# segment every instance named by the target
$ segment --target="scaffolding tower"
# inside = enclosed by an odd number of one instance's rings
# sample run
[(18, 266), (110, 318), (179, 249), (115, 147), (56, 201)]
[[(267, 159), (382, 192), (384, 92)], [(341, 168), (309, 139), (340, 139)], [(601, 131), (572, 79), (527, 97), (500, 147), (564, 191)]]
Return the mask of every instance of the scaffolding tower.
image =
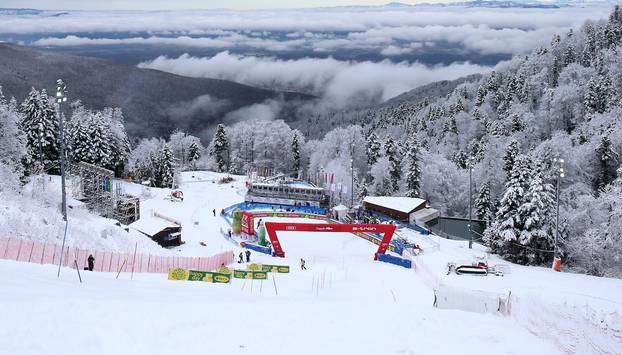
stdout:
[(105, 217), (115, 219), (121, 223), (127, 225), (139, 219), (140, 217), (140, 202), (139, 198), (125, 194), (122, 183), (114, 180), (114, 172), (85, 162), (80, 162), (72, 165), (72, 173), (75, 177), (72, 184), (72, 194), (74, 198), (85, 203), (87, 207)]

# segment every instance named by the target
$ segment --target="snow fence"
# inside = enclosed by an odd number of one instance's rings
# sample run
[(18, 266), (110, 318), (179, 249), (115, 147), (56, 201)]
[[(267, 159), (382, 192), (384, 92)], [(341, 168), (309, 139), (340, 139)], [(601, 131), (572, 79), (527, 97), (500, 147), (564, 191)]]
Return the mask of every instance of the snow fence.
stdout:
[[(194, 257), (168, 256), (145, 254), (124, 253), (105, 251), (85, 250), (66, 246), (63, 255), (63, 266), (75, 268), (74, 259), (81, 270), (87, 266), (87, 259), (89, 255), (93, 255), (95, 259), (94, 266), (94, 271), (105, 272), (129, 272), (133, 271), (139, 273), (168, 273), (169, 269), (178, 268), (192, 269), (198, 271), (213, 271), (223, 264), (227, 265), (233, 262), (234, 256), (231, 250), (207, 257)], [(0, 238), (0, 259), (11, 260), (41, 264), (60, 264), (61, 246), (16, 238)]]

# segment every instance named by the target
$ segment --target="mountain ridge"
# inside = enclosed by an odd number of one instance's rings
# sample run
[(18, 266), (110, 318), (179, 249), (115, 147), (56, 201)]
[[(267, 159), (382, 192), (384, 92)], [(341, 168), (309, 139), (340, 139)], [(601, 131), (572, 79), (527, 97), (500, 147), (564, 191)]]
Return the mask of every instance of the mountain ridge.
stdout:
[(225, 120), (235, 120), (229, 114), (240, 109), (272, 101), (282, 102), (285, 109), (281, 110), (283, 116), (289, 115), (288, 105), (311, 99), (310, 95), (287, 92), (279, 92), (219, 79), (191, 78), (149, 69), (138, 68), (97, 58), (78, 56), (4, 43), (0, 44), (0, 83), (6, 96), (13, 96), (19, 101), (23, 100), (31, 88), (54, 90), (56, 79), (63, 78), (68, 85), (70, 101), (79, 100), (89, 109), (102, 109), (106, 107), (119, 107), (123, 109), (128, 134), (135, 138), (166, 136), (177, 128), (206, 139), (215, 125)]

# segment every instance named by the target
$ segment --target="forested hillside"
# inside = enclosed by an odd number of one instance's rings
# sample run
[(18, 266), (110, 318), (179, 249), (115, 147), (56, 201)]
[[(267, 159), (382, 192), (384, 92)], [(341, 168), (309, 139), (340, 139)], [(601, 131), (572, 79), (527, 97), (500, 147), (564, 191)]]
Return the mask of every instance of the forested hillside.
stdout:
[[(337, 124), (352, 119), (359, 124), (334, 129), (321, 140), (308, 140), (301, 149), (305, 170), (299, 172), (312, 179), (327, 172), (349, 190), (351, 157), (355, 168), (357, 197), (366, 194), (423, 195), (445, 215), (464, 216), (468, 215), (468, 167), (473, 169), (474, 204), (477, 217), (491, 221), (485, 239), (495, 251), (515, 261), (528, 264), (538, 264), (552, 260), (555, 229), (555, 186), (560, 169), (564, 170), (560, 182), (560, 253), (576, 266), (594, 274), (607, 275), (620, 274), (622, 208), (618, 201), (622, 182), (619, 171), (622, 138), (620, 94), (622, 90), (622, 13), (617, 6), (606, 23), (587, 22), (581, 29), (554, 36), (549, 45), (538, 49), (529, 55), (516, 57), (478, 80), (463, 82), (446, 95), (396, 104), (336, 117)], [(284, 149), (283, 138), (302, 134), (277, 123), (266, 123), (282, 127), (261, 133), (252, 126), (258, 123), (246, 122), (227, 128), (231, 141), (231, 157), (237, 161), (229, 167), (242, 171), (249, 167), (265, 166), (278, 170), (292, 170), (293, 163), (280, 159), (293, 154), (272, 155)], [(302, 133), (314, 129), (314, 123), (300, 127)]]

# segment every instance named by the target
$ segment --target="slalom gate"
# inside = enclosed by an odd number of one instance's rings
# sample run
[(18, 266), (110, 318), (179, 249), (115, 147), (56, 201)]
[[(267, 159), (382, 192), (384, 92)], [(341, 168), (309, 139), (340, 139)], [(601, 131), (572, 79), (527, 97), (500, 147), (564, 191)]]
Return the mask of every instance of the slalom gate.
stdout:
[[(103, 272), (129, 272), (133, 271), (137, 273), (168, 273), (169, 269), (184, 268), (200, 271), (210, 271), (215, 270), (223, 264), (227, 265), (233, 262), (234, 256), (232, 251), (227, 251), (208, 257), (189, 257), (126, 253), (82, 249), (66, 246), (63, 252), (63, 266), (73, 268), (77, 265), (81, 269), (87, 265), (87, 259), (89, 255), (93, 255), (95, 259), (94, 266), (94, 271)], [(41, 264), (53, 264), (58, 265), (60, 261), (61, 249), (58, 245), (14, 238), (0, 238), (0, 259), (11, 260)]]
[(394, 225), (388, 224), (324, 224), (302, 223), (276, 222), (266, 222), (265, 225), (268, 236), (272, 244), (275, 256), (284, 257), (285, 253), (277, 236), (277, 231), (294, 231), (317, 232), (345, 232), (349, 233), (356, 232), (379, 233), (383, 233), (383, 238), (380, 243), (377, 251), (374, 255), (374, 260), (378, 260), (378, 254), (385, 254), (396, 228)]

